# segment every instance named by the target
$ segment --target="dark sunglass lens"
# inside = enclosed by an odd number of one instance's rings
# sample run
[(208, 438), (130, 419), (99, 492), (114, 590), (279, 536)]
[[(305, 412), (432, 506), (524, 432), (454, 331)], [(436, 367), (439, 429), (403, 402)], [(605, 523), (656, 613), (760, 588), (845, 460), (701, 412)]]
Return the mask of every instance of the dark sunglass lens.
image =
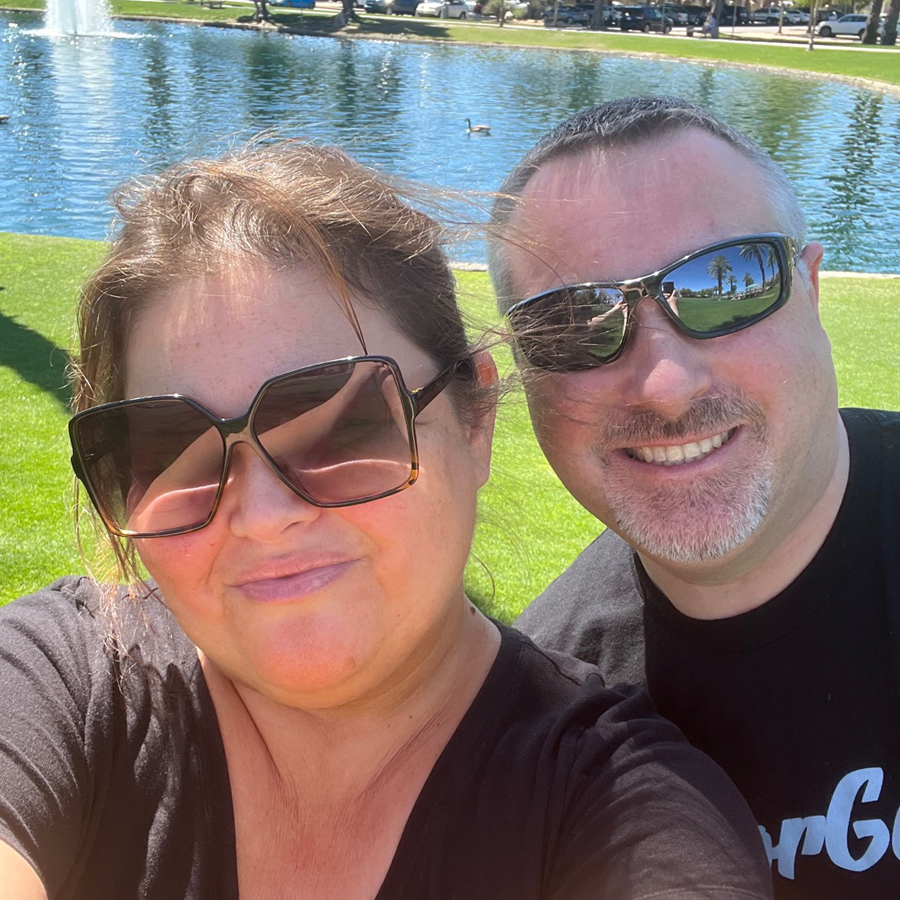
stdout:
[(194, 527), (206, 522), (213, 508), (223, 467), (224, 445), (219, 434), (202, 413), (183, 401), (171, 399), (137, 403), (101, 411), (77, 421), (75, 432), (91, 491), (106, 518), (120, 531), (131, 534), (152, 534)]
[(338, 364), (287, 377), (272, 384), (266, 391), (257, 408), (254, 419), (254, 431), (259, 442), (284, 475), (307, 495), (322, 503), (340, 503), (371, 498), (395, 490), (409, 482), (412, 472), (412, 456), (406, 415), (399, 387), (389, 366), (374, 360)]
[(718, 249), (689, 261), (671, 272), (661, 288), (663, 298), (687, 327), (700, 334), (735, 329), (759, 317), (777, 304), (782, 296), (782, 268), (777, 243), (766, 241), (749, 241), (743, 244)]
[(535, 367), (556, 371), (575, 371), (593, 368), (613, 358), (621, 348), (625, 333), (626, 311), (623, 295), (618, 290), (588, 286), (562, 289), (539, 297), (512, 310), (509, 317), (514, 336), (526, 359)]

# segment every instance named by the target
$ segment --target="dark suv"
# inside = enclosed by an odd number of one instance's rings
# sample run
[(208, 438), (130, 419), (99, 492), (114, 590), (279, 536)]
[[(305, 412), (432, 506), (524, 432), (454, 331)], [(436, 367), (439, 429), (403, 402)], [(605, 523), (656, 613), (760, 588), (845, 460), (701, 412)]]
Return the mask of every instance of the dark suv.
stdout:
[(657, 31), (668, 35), (675, 23), (668, 16), (664, 18), (660, 10), (654, 7), (644, 6), (637, 6), (633, 7), (621, 7), (619, 24), (622, 31), (637, 30), (645, 32)]
[(688, 5), (683, 7), (687, 14), (688, 18), (688, 26), (699, 26), (703, 24), (709, 11), (707, 7), (692, 5)]
[(725, 5), (722, 10), (721, 21), (718, 23), (722, 26), (730, 25), (734, 24), (742, 26), (751, 24), (751, 17), (749, 12), (744, 6), (735, 7), (731, 5)]

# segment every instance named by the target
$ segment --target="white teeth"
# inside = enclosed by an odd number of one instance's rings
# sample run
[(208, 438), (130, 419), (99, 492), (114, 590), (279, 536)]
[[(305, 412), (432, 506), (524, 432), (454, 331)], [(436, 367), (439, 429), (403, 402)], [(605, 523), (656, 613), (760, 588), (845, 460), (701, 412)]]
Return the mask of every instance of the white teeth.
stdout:
[(631, 457), (649, 463), (666, 466), (681, 465), (687, 462), (693, 462), (704, 458), (728, 441), (733, 436), (735, 429), (731, 429), (708, 438), (703, 438), (696, 442), (690, 442), (683, 445), (678, 445), (631, 448), (627, 451)]
[(701, 452), (699, 444), (691, 442), (683, 446), (684, 459), (691, 459), (700, 458)]

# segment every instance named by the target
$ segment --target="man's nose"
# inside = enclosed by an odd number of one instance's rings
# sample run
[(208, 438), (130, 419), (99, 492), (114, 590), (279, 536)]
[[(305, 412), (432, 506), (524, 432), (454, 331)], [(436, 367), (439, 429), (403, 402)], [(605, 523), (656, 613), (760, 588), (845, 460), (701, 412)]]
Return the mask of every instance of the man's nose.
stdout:
[(621, 358), (614, 364), (623, 366), (623, 399), (628, 405), (652, 409), (664, 417), (674, 420), (683, 415), (696, 398), (707, 393), (714, 383), (711, 355), (705, 341), (694, 339), (682, 333), (652, 297), (644, 297), (632, 312), (635, 318), (627, 347)]

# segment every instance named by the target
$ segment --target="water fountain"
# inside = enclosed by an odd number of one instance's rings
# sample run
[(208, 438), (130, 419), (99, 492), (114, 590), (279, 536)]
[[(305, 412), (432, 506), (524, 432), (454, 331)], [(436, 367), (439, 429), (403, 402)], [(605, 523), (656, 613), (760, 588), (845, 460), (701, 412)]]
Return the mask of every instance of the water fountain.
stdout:
[(45, 31), (51, 34), (76, 35), (108, 35), (113, 31), (107, 0), (47, 0), (45, 19)]

